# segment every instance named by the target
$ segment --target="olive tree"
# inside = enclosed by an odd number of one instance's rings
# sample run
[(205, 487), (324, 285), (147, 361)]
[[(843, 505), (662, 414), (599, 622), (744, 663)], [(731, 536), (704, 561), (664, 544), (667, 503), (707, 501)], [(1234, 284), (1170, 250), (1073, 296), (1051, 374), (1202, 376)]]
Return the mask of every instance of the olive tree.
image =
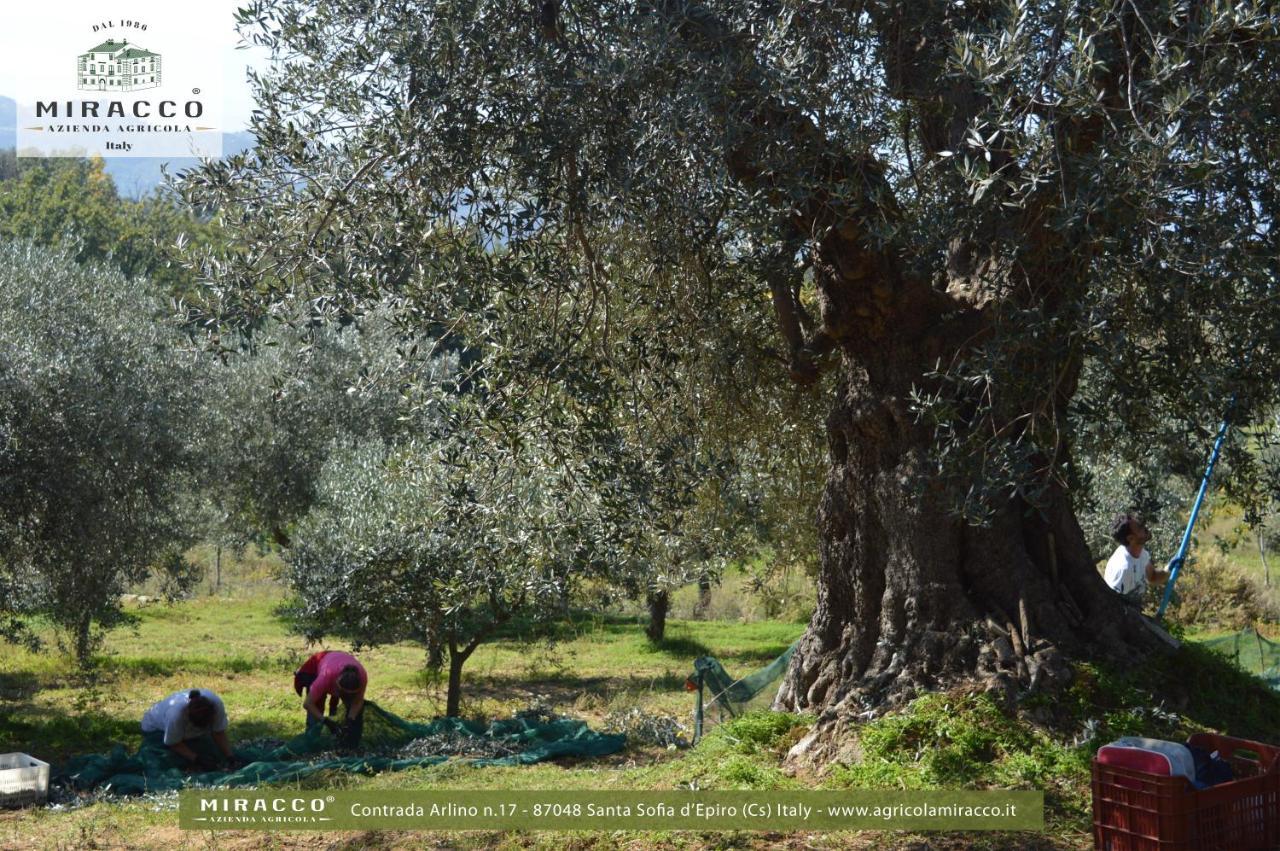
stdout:
[(189, 568), (177, 553), (192, 540), (189, 510), (199, 464), (186, 437), (199, 425), (203, 347), (188, 343), (142, 279), (129, 279), (106, 263), (77, 264), (71, 249), (43, 249), (26, 242), (0, 242), (0, 471), (0, 586), (6, 593), (5, 608), (22, 613), (41, 613), (68, 632), (77, 661), (87, 664), (95, 644), (94, 624), (109, 626), (120, 619), (119, 595), (127, 586), (157, 571), (186, 582), (192, 578)]
[(589, 497), (579, 495), (568, 473), (529, 445), (517, 446), (480, 428), (454, 429), (429, 443), (413, 441), (394, 446), (369, 440), (332, 453), (319, 482), (318, 503), (300, 524), (287, 556), (291, 583), (300, 596), (299, 623), (309, 635), (339, 634), (365, 645), (414, 640), (427, 649), (429, 662), (439, 664), (447, 651), (447, 715), (459, 714), (463, 666), (477, 648), (513, 619), (534, 621), (557, 612), (564, 583), (592, 568)]
[[(614, 234), (602, 240), (617, 287), (608, 292), (609, 346), (606, 357), (574, 357), (579, 369), (615, 377), (606, 397), (591, 401), (613, 439), (573, 447), (580, 456), (616, 458), (612, 486), (630, 494), (630, 504), (615, 516), (615, 535), (629, 542), (603, 577), (612, 588), (645, 603), (650, 613), (646, 633), (653, 642), (662, 640), (673, 591), (687, 584), (699, 585), (699, 611), (727, 566), (770, 553), (765, 573), (778, 566), (817, 561), (813, 528), (822, 434), (817, 422), (817, 394), (791, 388), (779, 371), (761, 372), (760, 362), (778, 360), (769, 337), (758, 333), (724, 336), (712, 315), (678, 357), (656, 332), (671, 327), (654, 305), (628, 301), (629, 283), (664, 275), (627, 234)], [(741, 290), (713, 312), (740, 312), (767, 328), (768, 307), (753, 292)], [(748, 263), (725, 264), (718, 274), (750, 280), (755, 271)], [(703, 304), (688, 307), (700, 316)]]
[(139, 201), (121, 197), (101, 158), (13, 158), (13, 151), (0, 152), (0, 237), (29, 240), (44, 245), (68, 245), (78, 261), (97, 260), (116, 266), (128, 276), (146, 277), (161, 294), (194, 296), (190, 271), (176, 262), (179, 244), (216, 245), (219, 231), (216, 222), (197, 216), (168, 192), (159, 191)]
[(219, 357), (210, 360), (206, 379), (209, 390), (200, 432), (193, 437), (211, 463), (204, 484), (212, 509), (212, 535), (237, 544), (261, 537), (287, 548), (292, 526), (308, 511), (316, 496), (317, 481), (333, 445), (365, 438), (388, 440), (417, 426), (410, 391), (418, 382), (429, 381), (457, 357), (437, 358), (441, 341), (434, 337), (421, 344), (395, 322), (388, 304), (372, 305), (358, 315), (336, 312), (314, 303), (297, 307), (254, 328), (219, 338)]
[[(257, 79), (256, 152), (202, 168), (185, 181), (189, 196), (234, 210), (235, 250), (205, 268), (246, 309), (304, 290), (363, 300), (402, 292), (419, 314), (501, 343), (506, 379), (529, 390), (566, 382), (565, 366), (615, 381), (678, 363), (716, 363), (701, 355), (773, 334), (776, 357), (725, 359), (712, 381), (749, 383), (769, 365), (826, 394), (827, 473), (817, 509), (818, 606), (778, 698), (778, 706), (819, 712), (822, 743), (860, 712), (974, 676), (1004, 690), (1061, 685), (1069, 658), (1107, 653), (1124, 658), (1158, 645), (1097, 576), (1071, 501), (1071, 460), (1080, 440), (1127, 434), (1133, 462), (1201, 445), (1233, 392), (1237, 422), (1251, 423), (1278, 401), (1280, 309), (1274, 295), (1280, 54), (1274, 13), (1265, 2), (1040, 3), (1021, 1), (893, 4), (646, 0), (607, 5), (545, 0), (519, 11), (509, 3), (324, 4), (255, 0), (239, 13), (247, 37), (273, 50), (279, 64)], [(608, 293), (649, 309), (651, 326), (621, 358)], [(608, 240), (631, 231), (651, 274), (628, 274)], [(490, 250), (444, 259), (421, 241), (429, 234)], [(1233, 475), (1247, 478), (1251, 460), (1238, 439), (1226, 447)]]
[[(753, 555), (761, 544), (750, 522), (749, 506), (743, 505), (735, 488), (737, 483), (728, 469), (704, 468), (697, 472), (653, 466), (648, 473), (655, 496), (626, 515), (614, 518), (612, 533), (628, 540), (628, 547), (615, 549), (600, 578), (610, 590), (643, 602), (649, 612), (645, 633), (652, 642), (663, 641), (673, 591), (696, 582), (703, 589), (718, 581), (727, 563)], [(681, 476), (674, 484), (667, 477)]]

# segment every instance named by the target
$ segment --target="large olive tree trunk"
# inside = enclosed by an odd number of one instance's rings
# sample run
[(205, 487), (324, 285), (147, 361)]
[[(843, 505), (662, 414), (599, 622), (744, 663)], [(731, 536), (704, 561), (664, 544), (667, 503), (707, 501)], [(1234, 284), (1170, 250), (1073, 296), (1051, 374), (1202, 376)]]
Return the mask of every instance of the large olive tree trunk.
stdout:
[[(1094, 565), (1066, 494), (1053, 477), (1054, 466), (1040, 459), (1042, 489), (1034, 506), (1011, 491), (987, 501), (992, 516), (980, 526), (964, 520), (958, 510), (974, 480), (961, 475), (941, 475), (931, 448), (934, 435), (909, 408), (911, 390), (931, 387), (930, 367), (970, 356), (971, 340), (988, 332), (989, 320), (971, 279), (957, 272), (946, 293), (900, 277), (896, 288), (868, 298), (862, 288), (850, 286), (861, 270), (875, 271), (877, 260), (855, 250), (834, 230), (822, 247), (827, 262), (818, 265), (824, 319), (840, 356), (841, 373), (836, 401), (827, 422), (831, 467), (818, 512), (821, 566), (817, 608), (777, 698), (778, 707), (819, 713), (815, 747), (839, 747), (839, 731), (848, 720), (897, 704), (921, 690), (978, 680), (1008, 699), (1021, 690), (1056, 689), (1070, 680), (1069, 657), (1112, 655), (1132, 658), (1162, 646), (1152, 631), (1105, 586)], [(1011, 436), (1032, 411), (1059, 423), (1075, 385), (1079, 364), (1031, 349), (1021, 381), (1007, 388), (1007, 397), (993, 415)], [(1064, 442), (1055, 450), (1063, 457), (1070, 449)]]
[(861, 711), (976, 674), (1005, 689), (1060, 685), (1069, 675), (1058, 650), (1081, 650), (1089, 642), (1125, 648), (1142, 632), (1101, 582), (1063, 491), (1051, 486), (1038, 509), (1011, 498), (985, 527), (968, 525), (954, 511), (962, 495), (941, 482), (928, 460), (927, 440), (899, 402), (877, 398), (848, 382), (830, 422), (832, 467), (819, 510), (821, 568), (817, 608), (779, 697), (781, 706), (811, 711), (837, 707)]

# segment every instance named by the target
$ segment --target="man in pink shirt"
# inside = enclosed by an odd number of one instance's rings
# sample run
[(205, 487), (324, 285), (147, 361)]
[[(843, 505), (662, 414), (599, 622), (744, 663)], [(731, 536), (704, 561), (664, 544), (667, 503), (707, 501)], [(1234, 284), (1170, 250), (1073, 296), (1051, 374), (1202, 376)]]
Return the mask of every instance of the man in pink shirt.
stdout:
[[(311, 656), (294, 675), (295, 692), (301, 694), (306, 690), (303, 706), (307, 714), (307, 730), (322, 723), (338, 738), (339, 746), (345, 749), (355, 749), (359, 744), (363, 729), (365, 694), (368, 679), (366, 671), (353, 655), (339, 651), (321, 651)], [(336, 715), (339, 702), (345, 707), (345, 722), (341, 725), (331, 716)], [(326, 698), (329, 702), (327, 716), (325, 710)]]

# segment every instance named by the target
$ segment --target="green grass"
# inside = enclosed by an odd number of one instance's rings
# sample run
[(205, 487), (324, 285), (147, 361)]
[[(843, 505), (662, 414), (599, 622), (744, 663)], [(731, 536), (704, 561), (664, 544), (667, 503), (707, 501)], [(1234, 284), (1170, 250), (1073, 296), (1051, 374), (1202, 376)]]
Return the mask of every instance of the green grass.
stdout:
[[(6, 743), (60, 760), (75, 752), (101, 747), (100, 726), (113, 719), (132, 745), (138, 737), (132, 726), (151, 702), (181, 688), (208, 687), (222, 695), (248, 735), (276, 735), (294, 730), (299, 719), (299, 702), (291, 689), (292, 671), (314, 648), (287, 632), (273, 613), (278, 600), (204, 598), (171, 605), (152, 605), (136, 609), (137, 626), (111, 633), (88, 675), (77, 672), (66, 657), (11, 648), (0, 663), (0, 693), (9, 701), (0, 722), (0, 735)], [(509, 714), (543, 694), (587, 717), (600, 717), (613, 707), (642, 704), (654, 710), (687, 716), (691, 702), (682, 687), (696, 653), (711, 647), (731, 670), (750, 671), (784, 651), (801, 629), (788, 623), (723, 624), (710, 622), (670, 622), (667, 641), (657, 647), (648, 641), (635, 621), (625, 618), (594, 618), (560, 627), (558, 640), (523, 641), (513, 636), (480, 647), (465, 667), (464, 714), (489, 717)], [(378, 702), (394, 712), (413, 718), (430, 718), (444, 711), (444, 686), (425, 672), (423, 650), (410, 645), (393, 645), (362, 650), (360, 657), (375, 676)], [(71, 719), (92, 719), (95, 726), (78, 736)]]
[(1037, 724), (1029, 714), (1010, 715), (985, 694), (956, 692), (927, 695), (918, 699), (904, 712), (883, 717), (862, 727), (858, 740), (858, 761), (835, 766), (822, 785), (828, 788), (926, 789), (985, 788), (1036, 790), (1045, 792), (1047, 833), (1064, 847), (1089, 847), (1090, 818), (1089, 767), (1092, 753), (1101, 742), (1074, 743), (1069, 737), (1074, 723), (1060, 718), (1056, 729)]
[[(7, 648), (0, 660), (0, 748), (32, 753), (56, 764), (75, 754), (108, 750), (112, 743), (139, 745), (138, 718), (152, 702), (173, 691), (197, 686), (215, 689), (227, 703), (233, 738), (288, 737), (301, 727), (300, 701), (292, 692), (292, 671), (314, 648), (288, 632), (276, 614), (282, 595), (243, 593), (233, 580), (224, 594), (177, 603), (129, 606), (135, 625), (109, 633), (90, 673), (78, 672), (66, 656)], [(594, 616), (557, 624), (553, 636), (527, 640), (511, 633), (478, 649), (465, 670), (464, 715), (501, 718), (540, 698), (597, 726), (610, 710), (638, 705), (688, 721), (693, 702), (682, 686), (696, 655), (713, 651), (731, 671), (750, 672), (783, 652), (803, 628), (795, 623), (669, 621), (667, 640), (655, 646), (644, 637), (641, 621), (634, 616)], [(786, 783), (777, 755), (741, 751), (718, 734), (690, 753), (638, 747), (602, 764), (563, 764), (504, 769), (474, 769), (455, 764), (375, 777), (334, 776), (324, 780), (330, 786), (370, 788), (673, 788), (688, 783), (734, 788)], [(106, 847), (157, 842), (158, 830), (168, 831), (165, 843), (203, 846), (206, 839), (172, 833), (173, 814), (153, 812), (145, 803), (96, 804), (66, 813), (40, 809), (0, 817), (0, 846), (81, 847), (89, 835)], [(372, 673), (371, 699), (408, 719), (429, 719), (444, 711), (444, 686), (424, 671), (425, 652), (408, 644), (361, 650), (360, 657)], [(219, 835), (213, 842), (233, 845), (246, 839)], [(763, 748), (768, 737), (756, 732), (746, 738)], [(716, 746), (723, 741), (729, 758)]]
[[(808, 730), (813, 719), (780, 713), (754, 713), (716, 727), (693, 749), (678, 751), (636, 746), (609, 758), (506, 768), (475, 768), (456, 762), (375, 776), (333, 775), (307, 782), (309, 787), (377, 789), (451, 788), (526, 789), (1022, 788), (1046, 791), (1048, 832), (1041, 837), (988, 835), (944, 837), (951, 847), (1089, 848), (1088, 760), (1098, 744), (1127, 733), (1173, 738), (1207, 727), (1251, 738), (1280, 741), (1280, 698), (1219, 659), (1193, 647), (1128, 673), (1082, 664), (1068, 692), (1051, 700), (1029, 697), (1013, 715), (982, 694), (958, 692), (924, 695), (909, 708), (848, 731), (846, 758), (818, 775), (786, 769), (784, 754)], [(171, 605), (130, 606), (135, 625), (109, 634), (91, 673), (81, 673), (57, 653), (35, 654), (9, 647), (0, 659), (0, 749), (33, 753), (56, 763), (71, 755), (139, 744), (138, 719), (151, 702), (173, 691), (198, 686), (215, 689), (227, 702), (233, 738), (288, 737), (301, 727), (299, 701), (291, 689), (291, 671), (312, 650), (275, 616), (284, 595), (240, 582), (232, 564), (221, 593)], [(501, 718), (539, 698), (597, 727), (610, 710), (638, 706), (689, 722), (692, 700), (682, 685), (696, 655), (711, 651), (734, 673), (753, 671), (781, 653), (804, 627), (788, 620), (669, 621), (667, 640), (655, 646), (644, 637), (642, 618), (635, 613), (575, 617), (533, 640), (512, 631), (478, 650), (465, 669), (464, 715)], [(152, 802), (95, 803), (69, 812), (38, 809), (0, 815), (0, 847), (310, 847), (317, 838), (306, 834), (181, 833), (172, 812), (155, 810)], [(428, 842), (450, 847), (516, 848), (771, 847), (782, 845), (853, 848), (908, 847), (925, 838), (873, 833), (794, 837), (748, 834), (465, 834), (433, 837), (391, 833), (338, 836), (338, 847), (417, 848)], [(395, 645), (360, 652), (372, 676), (370, 697), (398, 715), (424, 721), (443, 711), (443, 685), (423, 672), (424, 652), (415, 646)]]

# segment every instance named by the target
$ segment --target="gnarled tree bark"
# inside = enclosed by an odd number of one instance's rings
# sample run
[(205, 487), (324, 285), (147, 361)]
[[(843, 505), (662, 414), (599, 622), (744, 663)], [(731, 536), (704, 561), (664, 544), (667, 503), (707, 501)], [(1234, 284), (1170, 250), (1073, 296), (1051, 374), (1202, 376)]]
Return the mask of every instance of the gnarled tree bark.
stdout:
[[(938, 363), (963, 363), (994, 333), (1002, 313), (1032, 308), (1050, 315), (1072, 300), (1088, 245), (1082, 235), (1056, 232), (1049, 223), (1058, 186), (1016, 204), (1005, 221), (989, 221), (990, 243), (957, 234), (942, 265), (925, 280), (882, 235), (904, 225), (880, 163), (872, 156), (831, 149), (813, 119), (771, 98), (746, 50), (705, 9), (667, 2), (663, 10), (678, 21), (676, 32), (700, 61), (722, 65), (738, 98), (731, 104), (710, 103), (736, 144), (725, 162), (734, 179), (765, 195), (807, 185), (808, 199), (789, 204), (794, 233), (810, 241), (820, 313), (817, 330), (804, 336), (785, 282), (770, 281), (775, 310), (797, 381), (813, 381), (815, 363), (809, 352), (833, 350), (840, 354), (840, 385), (827, 425), (832, 464), (818, 513), (821, 565), (817, 608), (775, 702), (778, 708), (817, 712), (821, 721), (810, 741), (817, 750), (838, 746), (839, 732), (849, 720), (908, 698), (919, 691), (977, 679), (1004, 693), (1063, 685), (1071, 676), (1067, 658), (1152, 652), (1164, 645), (1105, 586), (1095, 568), (1067, 496), (1054, 475), (1070, 452), (1064, 439), (1037, 465), (1042, 497), (1032, 506), (1011, 490), (993, 506), (990, 523), (971, 526), (957, 512), (970, 484), (939, 477), (930, 452), (933, 434), (909, 409), (913, 390), (932, 390), (930, 374)], [(886, 45), (879, 58), (894, 96), (917, 105), (916, 144), (927, 157), (956, 147), (983, 103), (977, 92), (945, 71), (954, 21), (945, 7), (922, 16), (899, 4), (868, 7)], [(982, 424), (1013, 441), (1021, 431), (1045, 423), (1059, 431), (1079, 373), (1079, 357), (1068, 347), (1039, 342), (1025, 352), (1027, 380), (1010, 389)], [(1093, 121), (1059, 126), (1064, 150), (1078, 154), (1097, 144), (1103, 124)], [(768, 153), (781, 133), (791, 137), (793, 172), (780, 176)], [(1013, 167), (993, 136), (991, 168)], [(995, 244), (1017, 244), (1016, 255), (1001, 255)], [(1115, 93), (1117, 79), (1101, 85)]]

